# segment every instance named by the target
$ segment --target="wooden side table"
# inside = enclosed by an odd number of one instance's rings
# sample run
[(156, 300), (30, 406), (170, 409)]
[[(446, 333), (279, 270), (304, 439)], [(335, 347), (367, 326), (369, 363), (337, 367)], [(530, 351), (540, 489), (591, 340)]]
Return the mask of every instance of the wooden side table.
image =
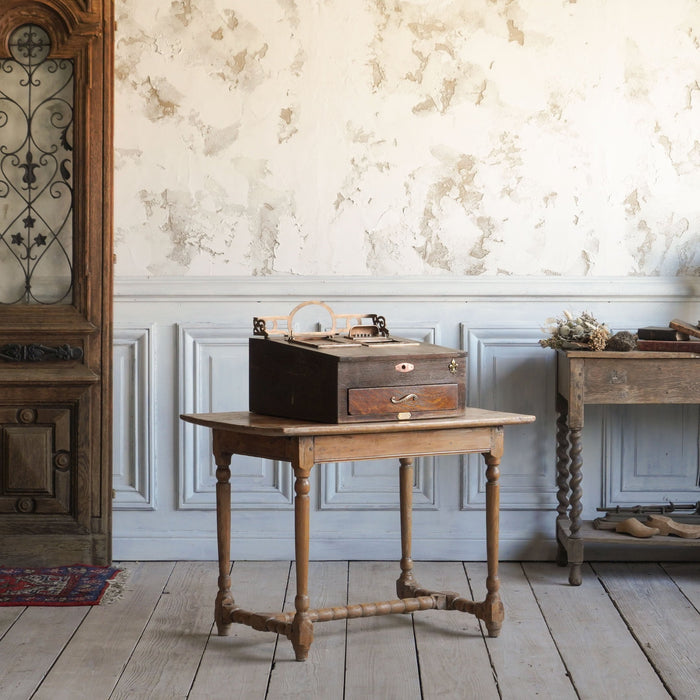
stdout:
[[(581, 569), (584, 553), (584, 540), (609, 543), (615, 541), (648, 545), (651, 540), (633, 540), (627, 536), (594, 529), (591, 523), (582, 522), (582, 432), (584, 424), (584, 405), (590, 404), (700, 404), (700, 355), (692, 353), (648, 352), (637, 351), (621, 352), (561, 351), (557, 352), (557, 459), (558, 511), (556, 531), (557, 537), (557, 563), (562, 566), (569, 565), (569, 584), (581, 585)], [(697, 546), (697, 541), (679, 540), (677, 546)]]
[[(490, 636), (498, 636), (505, 616), (499, 595), (498, 563), (499, 465), (503, 450), (503, 429), (505, 425), (528, 423), (535, 420), (534, 416), (467, 408), (461, 416), (452, 418), (339, 425), (307, 422), (263, 416), (245, 412), (181, 415), (182, 420), (213, 429), (213, 453), (217, 467), (217, 530), (219, 569), (218, 588), (215, 604), (215, 619), (219, 635), (227, 635), (233, 622), (284, 635), (291, 640), (298, 661), (306, 660), (312, 640), (314, 622), (437, 609), (452, 609), (470, 613), (484, 621)], [(314, 464), (351, 460), (369, 460), (399, 458), (400, 512), (402, 550), (396, 600), (348, 605), (310, 610), (308, 588), (310, 487), (309, 476)], [(482, 453), (486, 463), (487, 596), (481, 603), (461, 597), (456, 593), (433, 591), (421, 587), (414, 578), (411, 558), (413, 461), (415, 456), (459, 454)], [(230, 461), (234, 454), (289, 461), (295, 476), (295, 551), (297, 582), (294, 612), (260, 613), (244, 610), (235, 603), (230, 589), (230, 532), (231, 516)]]

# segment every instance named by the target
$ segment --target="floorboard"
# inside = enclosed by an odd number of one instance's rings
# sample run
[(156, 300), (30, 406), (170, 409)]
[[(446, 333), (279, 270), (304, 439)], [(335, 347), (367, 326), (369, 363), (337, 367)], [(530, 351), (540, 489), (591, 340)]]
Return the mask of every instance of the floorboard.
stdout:
[[(413, 700), (422, 697), (411, 615), (400, 614), (348, 620), (345, 694), (345, 700), (366, 700), (370, 698), (400, 698), (404, 700)], [(396, 562), (350, 562), (348, 595), (349, 603), (357, 603), (396, 599), (395, 581), (400, 571)]]
[[(214, 627), (208, 642), (190, 695), (192, 699), (201, 700), (211, 698), (254, 700), (265, 698), (278, 637), (271, 633), (258, 631), (243, 625), (232, 625), (230, 636), (218, 636)], [(272, 561), (268, 562), (235, 562), (232, 568), (232, 591), (236, 604), (249, 611), (262, 612), (282, 612), (289, 575), (290, 561)], [(211, 563), (209, 576), (203, 585), (206, 592), (207, 606), (213, 620), (213, 605), (217, 587), (217, 563)], [(278, 643), (283, 644), (287, 640), (281, 639)]]
[(694, 562), (688, 563), (663, 563), (661, 566), (677, 585), (679, 589), (693, 605), (696, 610), (700, 612), (700, 563)]
[[(586, 563), (582, 587), (568, 586), (566, 570), (551, 563), (501, 563), (500, 580), (506, 618), (499, 638), (487, 638), (475, 617), (459, 612), (431, 611), (315, 624), (315, 638), (307, 662), (296, 662), (288, 639), (235, 624), (229, 637), (218, 637), (212, 620), (218, 570), (215, 562), (147, 562), (123, 564), (131, 573), (122, 599), (92, 607), (58, 607), (0, 608), (0, 699), (5, 700), (66, 700), (70, 698), (168, 700), (172, 698), (269, 700), (296, 697), (312, 700), (475, 698), (488, 700), (544, 697), (558, 700), (621, 697), (695, 699), (700, 682), (700, 569), (699, 563)], [(311, 607), (394, 599), (399, 568), (396, 562), (311, 562), (310, 591)], [(292, 610), (295, 591), (294, 566), (288, 561), (233, 563), (233, 591), (237, 604), (259, 611)], [(417, 580), (430, 589), (452, 590), (480, 601), (485, 595), (486, 563), (420, 562), (414, 567)]]
[[(550, 564), (527, 564), (523, 566), (554, 641), (581, 699), (643, 697), (647, 700), (667, 699), (669, 696), (659, 678), (620, 617), (605, 590), (587, 564), (583, 568), (583, 583), (579, 586), (568, 586), (566, 569), (554, 567)], [(644, 692), (630, 692), (631, 683)]]
[(89, 607), (27, 607), (0, 641), (0, 697), (4, 700), (23, 700), (30, 697), (40, 685), (53, 664), (88, 612)]
[[(342, 698), (345, 678), (346, 620), (338, 620), (314, 624), (314, 639), (307, 662), (296, 662), (291, 642), (285, 638), (280, 638), (276, 649), (274, 668), (272, 672), (267, 696), (268, 700), (299, 697), (299, 687), (303, 687), (307, 697)], [(348, 574), (348, 562), (311, 562), (309, 573), (309, 592), (311, 608), (331, 607), (345, 604), (347, 600)], [(284, 610), (294, 610), (294, 599), (296, 591), (296, 575), (293, 567)]]
[[(42, 683), (32, 700), (73, 700), (80, 697), (108, 698), (116, 685), (156, 606), (174, 566), (174, 562), (154, 562), (149, 564), (136, 563), (127, 567), (128, 577), (122, 597), (122, 605), (99, 605), (92, 608)], [(105, 630), (109, 630), (109, 644), (105, 644)], [(125, 607), (129, 609), (129, 615), (124, 614)]]
[(212, 570), (216, 581), (216, 568), (209, 562), (178, 562), (175, 567), (164, 591), (157, 604), (149, 622), (111, 696), (115, 700), (126, 698), (187, 698), (213, 624), (213, 608), (211, 604)]
[[(547, 697), (568, 700), (577, 697), (559, 653), (521, 565), (517, 563), (502, 563), (499, 568), (500, 592), (505, 608), (505, 620), (499, 638), (485, 638), (496, 675), (501, 696), (504, 700), (541, 697)], [(487, 568), (485, 563), (468, 563), (467, 568), (474, 598), (481, 601), (485, 597)]]
[[(499, 700), (498, 690), (485, 641), (477, 620), (473, 615), (451, 611), (436, 610), (414, 613), (414, 626), (421, 678), (421, 685), (424, 699), (464, 697), (485, 700)], [(461, 562), (433, 562), (415, 565), (414, 574), (421, 585), (432, 590), (454, 591), (466, 598), (470, 597), (468, 582), (464, 566)]]
[(595, 563), (594, 568), (637, 641), (673, 696), (679, 700), (697, 700), (700, 688), (700, 614), (659, 565), (651, 563)]
[(22, 614), (25, 608), (21, 607), (0, 607), (0, 641), (3, 637), (16, 621)]

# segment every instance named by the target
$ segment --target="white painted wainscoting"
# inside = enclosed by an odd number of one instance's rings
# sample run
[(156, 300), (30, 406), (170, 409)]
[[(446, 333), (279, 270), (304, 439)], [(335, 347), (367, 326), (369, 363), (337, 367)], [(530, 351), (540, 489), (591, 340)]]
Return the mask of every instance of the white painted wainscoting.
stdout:
[[(700, 319), (700, 280), (693, 278), (439, 278), (321, 278), (276, 276), (267, 278), (201, 278), (117, 279), (115, 292), (114, 559), (215, 559), (215, 468), (211, 457), (209, 432), (178, 420), (180, 412), (247, 410), (248, 344), (254, 316), (286, 314), (301, 300), (325, 300), (337, 313), (376, 313), (384, 316), (392, 333), (468, 350), (468, 404), (485, 408), (535, 414), (537, 423), (507, 429), (501, 472), (501, 555), (503, 559), (552, 559), (556, 499), (555, 470), (554, 352), (538, 346), (547, 318), (587, 309), (614, 330), (633, 330), (644, 325), (666, 325), (671, 318)], [(584, 517), (594, 517), (596, 506), (658, 501), (693, 502), (700, 499), (699, 419), (698, 406), (593, 407), (587, 408), (584, 441)], [(392, 559), (399, 558), (398, 465), (391, 462), (336, 463), (318, 468), (312, 479), (312, 559)], [(415, 559), (484, 560), (484, 467), (480, 456), (417, 459), (415, 474), (414, 555)], [(233, 457), (232, 556), (239, 559), (293, 558), (293, 489), (288, 464), (243, 457)]]

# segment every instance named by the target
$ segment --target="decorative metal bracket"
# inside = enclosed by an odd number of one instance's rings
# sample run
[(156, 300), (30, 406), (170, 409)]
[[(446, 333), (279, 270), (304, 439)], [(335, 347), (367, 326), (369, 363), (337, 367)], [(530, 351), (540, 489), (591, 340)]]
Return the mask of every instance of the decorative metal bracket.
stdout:
[(10, 362), (37, 362), (53, 360), (69, 361), (72, 360), (81, 360), (83, 357), (83, 349), (78, 347), (73, 347), (67, 344), (52, 347), (39, 344), (27, 344), (23, 345), (14, 343), (0, 346), (0, 359)]
[[(296, 334), (305, 338), (325, 338), (346, 333), (349, 338), (366, 338), (372, 336), (388, 337), (390, 335), (384, 317), (373, 314), (335, 314), (330, 306), (321, 301), (307, 301), (298, 305), (286, 316), (277, 316), (255, 317), (253, 321), (253, 334), (266, 337), (273, 336), (283, 336), (292, 340), (295, 335), (293, 328), (293, 318), (301, 309), (311, 305), (321, 306), (329, 314), (332, 324), (330, 329), (321, 331), (310, 331)], [(371, 320), (372, 325), (362, 324), (367, 320)], [(285, 325), (280, 328), (282, 321)]]

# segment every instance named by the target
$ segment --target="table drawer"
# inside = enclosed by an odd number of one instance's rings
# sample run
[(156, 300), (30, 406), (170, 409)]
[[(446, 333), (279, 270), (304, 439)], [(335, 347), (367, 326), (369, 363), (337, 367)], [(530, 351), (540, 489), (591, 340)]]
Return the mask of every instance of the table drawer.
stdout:
[(442, 411), (457, 409), (459, 400), (458, 384), (449, 384), (356, 388), (348, 390), (348, 414), (357, 416), (395, 414), (409, 412)]

